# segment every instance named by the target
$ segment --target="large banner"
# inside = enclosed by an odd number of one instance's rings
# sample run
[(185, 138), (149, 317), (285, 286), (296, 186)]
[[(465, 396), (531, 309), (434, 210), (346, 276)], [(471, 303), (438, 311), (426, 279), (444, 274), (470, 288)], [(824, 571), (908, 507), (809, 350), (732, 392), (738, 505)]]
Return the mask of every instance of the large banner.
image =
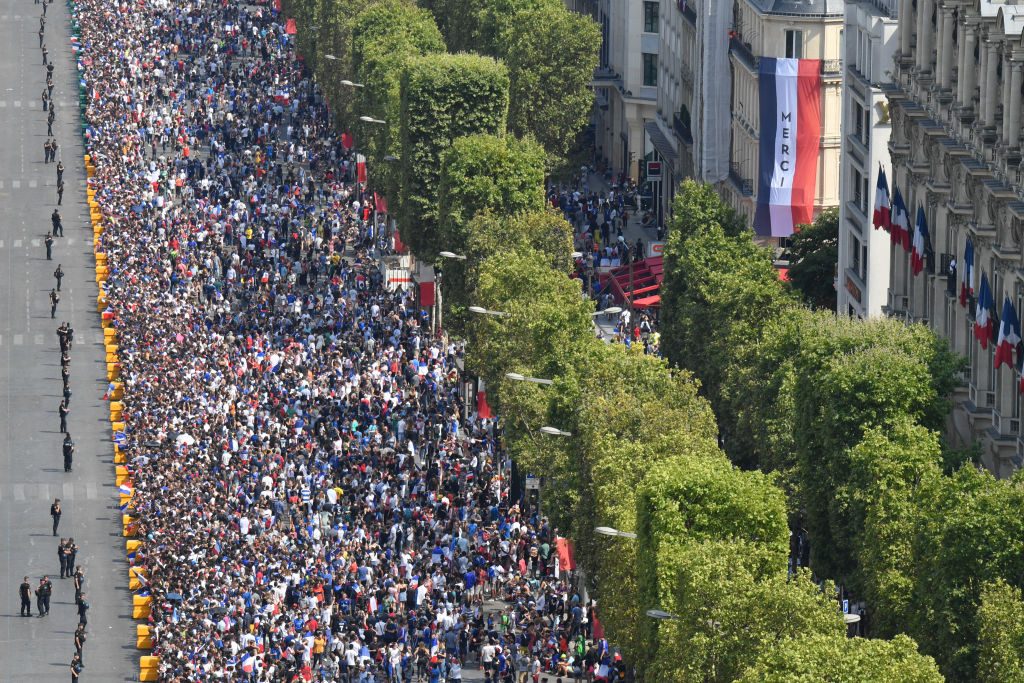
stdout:
[(759, 78), (760, 116), (759, 183), (754, 228), (759, 236), (786, 237), (792, 234), (795, 226), (812, 222), (821, 129), (821, 89), (820, 60), (769, 58), (761, 57)]

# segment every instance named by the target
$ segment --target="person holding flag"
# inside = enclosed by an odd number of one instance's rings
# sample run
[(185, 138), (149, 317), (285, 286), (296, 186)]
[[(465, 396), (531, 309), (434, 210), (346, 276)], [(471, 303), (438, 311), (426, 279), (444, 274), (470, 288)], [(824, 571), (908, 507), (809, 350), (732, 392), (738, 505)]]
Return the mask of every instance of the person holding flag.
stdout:
[(916, 223), (911, 252), (911, 269), (914, 276), (918, 275), (924, 270), (926, 254), (929, 242), (929, 236), (925, 213), (922, 205), (918, 209)]
[(1004, 300), (998, 337), (994, 359), (994, 366), (997, 370), (1003, 364), (1013, 368), (1013, 354), (1021, 340), (1019, 321), (1014, 307), (1008, 295)]
[(873, 225), (876, 229), (881, 228), (887, 231), (890, 231), (891, 211), (891, 202), (890, 200), (887, 179), (884, 169), (880, 165), (876, 188), (876, 192), (873, 215), (872, 219)]
[(972, 239), (968, 236), (964, 253), (963, 264), (961, 268), (961, 286), (959, 296), (959, 302), (962, 307), (966, 307), (968, 298), (974, 296), (973, 276), (974, 278), (974, 247)]
[(992, 297), (986, 273), (982, 273), (975, 313), (974, 334), (975, 338), (980, 342), (983, 350), (987, 348), (988, 343), (992, 333), (992, 322), (991, 318), (993, 303)]

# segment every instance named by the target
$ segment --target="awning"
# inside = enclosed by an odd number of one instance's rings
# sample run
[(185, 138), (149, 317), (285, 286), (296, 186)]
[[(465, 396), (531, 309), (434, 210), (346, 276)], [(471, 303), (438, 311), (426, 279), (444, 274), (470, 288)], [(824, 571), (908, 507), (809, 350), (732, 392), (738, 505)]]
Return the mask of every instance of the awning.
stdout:
[(635, 308), (644, 308), (658, 306), (660, 305), (660, 295), (654, 295), (632, 301)]
[(668, 139), (661, 130), (656, 121), (649, 121), (645, 123), (645, 129), (655, 149), (665, 162), (673, 169), (678, 168), (678, 155), (673, 149)]

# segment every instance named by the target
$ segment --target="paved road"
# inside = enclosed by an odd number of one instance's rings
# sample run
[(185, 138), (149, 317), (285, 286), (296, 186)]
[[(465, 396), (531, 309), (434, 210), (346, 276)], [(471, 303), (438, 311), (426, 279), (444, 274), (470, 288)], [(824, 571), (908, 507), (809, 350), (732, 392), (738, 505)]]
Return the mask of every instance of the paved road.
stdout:
[[(54, 94), (57, 107), (56, 132), (66, 168), (63, 214), (66, 237), (56, 239), (53, 262), (46, 261), (42, 243), (56, 199), (56, 166), (42, 164), (46, 125), (40, 98), (46, 80), (36, 33), (42, 6), (29, 0), (0, 0), (0, 309), (0, 681), (68, 681), (76, 612), (71, 581), (61, 581), (48, 513), (53, 497), (63, 498), (64, 510), (59, 535), (74, 537), (81, 548), (78, 562), (87, 568), (87, 593), (92, 606), (82, 682), (136, 680), (138, 671), (116, 494), (114, 489), (108, 406), (99, 400), (105, 385), (102, 337), (95, 306), (96, 295), (77, 103), (77, 74), (70, 50), (67, 7), (59, 2), (48, 6), (46, 41), (56, 65)], [(72, 361), (70, 429), (77, 446), (73, 475), (63, 473), (57, 410), (61, 389), (58, 341), (55, 332), (59, 320), (71, 320), (76, 332)], [(54, 589), (48, 618), (19, 617), (18, 585), (27, 573), (35, 586), (43, 573), (53, 577)], [(57, 261), (66, 272), (57, 322), (50, 320), (48, 298)]]

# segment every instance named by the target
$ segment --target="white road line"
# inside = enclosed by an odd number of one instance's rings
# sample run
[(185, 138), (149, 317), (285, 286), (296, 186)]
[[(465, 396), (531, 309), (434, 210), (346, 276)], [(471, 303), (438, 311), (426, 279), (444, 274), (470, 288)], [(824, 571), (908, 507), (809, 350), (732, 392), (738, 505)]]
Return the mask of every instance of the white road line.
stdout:
[(2, 180), (0, 180), (0, 189), (3, 189), (4, 187), (4, 181)]
[(37, 334), (35, 335), (34, 336), (34, 344), (38, 346), (44, 344), (44, 335), (42, 334)]
[(86, 482), (86, 498), (89, 500), (93, 500), (97, 499), (97, 487), (95, 482)]
[(62, 486), (62, 500), (74, 500), (74, 486), (72, 482), (65, 482)]
[(16, 248), (20, 248), (22, 245), (22, 240), (18, 239), (15, 239), (13, 243), (13, 247)]
[[(0, 108), (6, 108), (7, 104), (6, 101), (0, 101)], [(6, 19), (6, 17), (3, 18)]]
[(72, 237), (68, 237), (70, 238), (67, 238), (67, 245), (69, 246), (73, 246), (76, 242), (76, 238)]
[(12, 189), (19, 189), (21, 185), (21, 181), (19, 180), (12, 180), (11, 183)]
[(50, 500), (50, 494), (48, 485), (42, 482), (39, 486), (39, 492), (38, 497), (42, 500)]
[(14, 108), (21, 108), (22, 104), (21, 101), (14, 101), (13, 104)]
[(34, 247), (39, 247), (41, 244), (41, 240), (39, 239), (32, 239), (30, 244)]
[(4, 246), (4, 240), (0, 239), (0, 248), (3, 248)]
[(19, 346), (23, 344), (23, 335), (21, 334), (15, 334), (14, 337), (13, 342), (15, 346)]
[(16, 501), (25, 501), (25, 495), (24, 486), (21, 484), (14, 484), (13, 489), (13, 496)]
[(33, 179), (34, 180), (29, 180), (28, 184), (29, 188), (36, 188), (37, 186), (37, 181)]

